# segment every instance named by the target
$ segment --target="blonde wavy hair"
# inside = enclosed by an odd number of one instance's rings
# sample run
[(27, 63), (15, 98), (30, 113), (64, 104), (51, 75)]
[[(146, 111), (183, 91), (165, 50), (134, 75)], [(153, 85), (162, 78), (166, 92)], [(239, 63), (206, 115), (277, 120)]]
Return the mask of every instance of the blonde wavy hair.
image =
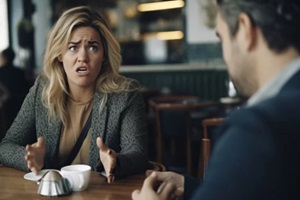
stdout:
[(57, 58), (66, 51), (71, 34), (76, 28), (89, 26), (95, 29), (99, 33), (103, 43), (105, 60), (102, 64), (101, 70), (96, 80), (95, 91), (101, 94), (100, 110), (103, 107), (107, 100), (108, 93), (116, 93), (129, 90), (132, 80), (120, 75), (119, 70), (121, 62), (120, 46), (112, 34), (109, 26), (102, 15), (88, 6), (80, 6), (65, 11), (56, 23), (49, 34), (45, 54), (41, 76), (45, 81), (45, 85), (42, 94), (42, 100), (44, 105), (48, 110), (49, 121), (50, 120), (60, 119), (64, 125), (65, 125), (68, 114), (67, 111), (67, 102), (69, 95), (67, 79), (62, 63)]

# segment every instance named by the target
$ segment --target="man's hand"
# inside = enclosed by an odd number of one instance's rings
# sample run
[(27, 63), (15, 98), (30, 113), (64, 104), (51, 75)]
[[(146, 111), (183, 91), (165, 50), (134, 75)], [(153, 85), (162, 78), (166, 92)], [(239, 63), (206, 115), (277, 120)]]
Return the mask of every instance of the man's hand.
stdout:
[(103, 165), (107, 178), (108, 183), (112, 183), (114, 180), (114, 170), (116, 167), (117, 157), (117, 153), (111, 149), (110, 149), (103, 143), (102, 138), (98, 137), (96, 142), (99, 149), (99, 153), (100, 159)]
[[(183, 194), (183, 190), (179, 188), (183, 188), (183, 180), (182, 181), (182, 183), (178, 183), (183, 179), (183, 176), (180, 175), (172, 172), (152, 172), (145, 180), (143, 186), (141, 190), (136, 190), (132, 192), (132, 199), (135, 200), (170, 200), (181, 199), (181, 198)], [(182, 187), (178, 187), (178, 185), (182, 185)], [(179, 181), (179, 182), (175, 182), (175, 181)]]
[(178, 191), (182, 191), (183, 194), (184, 190), (184, 176), (176, 173), (174, 172), (169, 172), (171, 171), (165, 172), (159, 172), (151, 170), (147, 170), (146, 173), (147, 176), (149, 176), (154, 172), (156, 173), (157, 179), (161, 182), (169, 182), (175, 185)]
[(44, 164), (45, 150), (46, 152), (45, 141), (43, 136), (39, 137), (37, 142), (31, 145), (26, 145), (26, 152), (25, 159), (27, 162), (27, 166), (33, 173), (37, 175), (39, 171), (43, 168)]

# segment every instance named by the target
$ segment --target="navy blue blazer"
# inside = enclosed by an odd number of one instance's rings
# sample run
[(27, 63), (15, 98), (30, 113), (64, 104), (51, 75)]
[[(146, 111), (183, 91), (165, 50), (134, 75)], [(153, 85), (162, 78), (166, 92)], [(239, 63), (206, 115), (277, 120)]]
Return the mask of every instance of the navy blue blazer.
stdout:
[(222, 135), (215, 146), (209, 162), (204, 182), (189, 177), (185, 177), (185, 199), (218, 200), (259, 200), (300, 199), (300, 92), (300, 70), (287, 82), (275, 97), (264, 101), (250, 107), (244, 107), (231, 113), (221, 129)]

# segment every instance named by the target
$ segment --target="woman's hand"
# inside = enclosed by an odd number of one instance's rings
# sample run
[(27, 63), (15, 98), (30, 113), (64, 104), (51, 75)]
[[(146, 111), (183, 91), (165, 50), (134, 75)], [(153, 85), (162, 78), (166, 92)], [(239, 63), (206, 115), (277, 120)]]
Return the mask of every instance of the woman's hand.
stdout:
[(141, 190), (136, 190), (132, 192), (132, 199), (135, 200), (170, 200), (181, 199), (183, 195), (183, 190), (181, 189), (183, 186), (183, 176), (172, 172), (154, 172), (145, 179), (145, 180)]
[(37, 175), (39, 171), (43, 168), (44, 164), (45, 150), (46, 152), (45, 141), (43, 136), (39, 137), (37, 142), (31, 145), (26, 145), (26, 152), (25, 159), (27, 162), (27, 166), (33, 173)]
[(108, 183), (112, 183), (114, 180), (114, 175), (113, 173), (116, 166), (117, 158), (117, 153), (111, 149), (110, 149), (103, 143), (102, 138), (98, 137), (96, 142), (99, 149), (99, 153), (100, 159), (104, 167), (104, 168), (107, 178)]

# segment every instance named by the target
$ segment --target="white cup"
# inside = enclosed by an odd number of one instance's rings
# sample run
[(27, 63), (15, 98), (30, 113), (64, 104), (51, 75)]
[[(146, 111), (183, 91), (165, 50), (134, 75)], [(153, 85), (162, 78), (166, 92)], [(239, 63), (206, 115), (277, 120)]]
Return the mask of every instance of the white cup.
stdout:
[(60, 170), (63, 177), (68, 179), (72, 188), (73, 191), (82, 191), (86, 189), (88, 187), (90, 179), (91, 173), (91, 168), (89, 165), (81, 164), (78, 164), (74, 165), (69, 165), (64, 167)]

